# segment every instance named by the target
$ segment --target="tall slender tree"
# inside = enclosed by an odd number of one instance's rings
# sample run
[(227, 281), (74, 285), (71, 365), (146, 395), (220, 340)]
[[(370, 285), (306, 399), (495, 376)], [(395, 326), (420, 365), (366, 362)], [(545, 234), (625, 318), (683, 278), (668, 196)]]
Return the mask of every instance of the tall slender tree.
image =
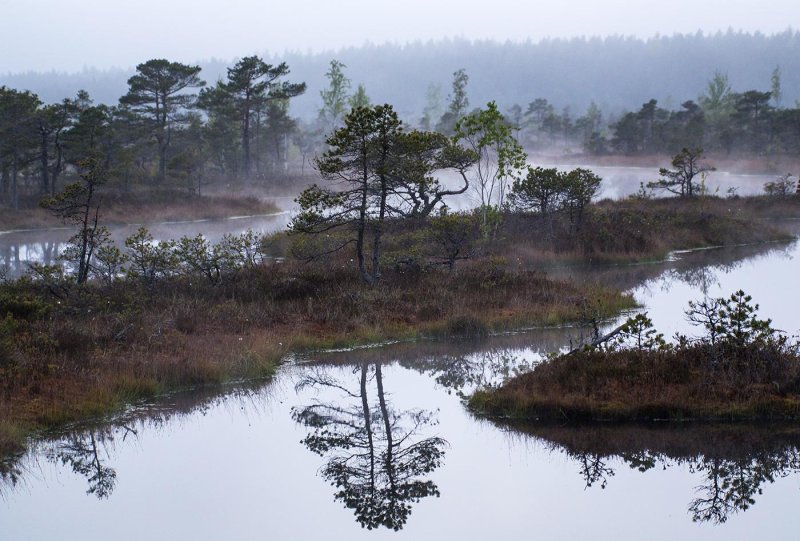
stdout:
[(771, 99), (771, 92), (761, 92), (754, 89), (740, 94), (735, 94), (735, 112), (732, 117), (737, 123), (737, 135), (753, 152), (764, 152), (770, 135), (770, 117), (773, 109), (769, 103)]
[(355, 93), (348, 99), (349, 106), (353, 109), (360, 107), (368, 107), (371, 103), (370, 99), (366, 92), (365, 86), (363, 84), (359, 84), (356, 89)]
[(64, 168), (65, 162), (64, 133), (70, 129), (75, 120), (77, 109), (75, 100), (67, 98), (58, 103), (50, 104), (40, 109), (36, 122), (39, 135), (40, 185), (40, 193), (54, 195), (59, 177)]
[[(391, 210), (387, 205), (391, 186), (391, 166), (396, 148), (396, 139), (403, 125), (390, 105), (380, 105), (375, 107), (357, 108), (347, 115), (344, 127), (337, 130), (326, 140), (329, 150), (316, 160), (316, 167), (324, 179), (337, 184), (336, 188), (322, 188), (315, 185), (305, 190), (298, 199), (301, 211), (292, 223), (292, 229), (297, 232), (317, 234), (337, 229), (348, 230), (336, 250), (355, 243), (359, 271), (365, 282), (372, 284), (381, 279), (380, 263), (384, 220)], [(369, 245), (370, 233), (372, 238), (371, 255)], [(371, 256), (371, 269), (366, 261)]]
[(343, 71), (346, 65), (334, 59), (330, 63), (329, 71), (325, 75), (328, 80), (328, 88), (321, 90), (320, 93), (323, 104), (319, 112), (320, 119), (325, 126), (326, 131), (331, 131), (340, 127), (343, 118), (348, 110), (349, 91), (351, 86), (351, 81), (346, 76)]
[(40, 205), (62, 219), (66, 223), (77, 227), (77, 231), (69, 241), (66, 249), (61, 257), (75, 265), (77, 284), (83, 284), (88, 280), (94, 253), (109, 241), (109, 234), (106, 228), (99, 225), (100, 200), (97, 188), (107, 180), (105, 172), (96, 160), (86, 160), (80, 164), (81, 169), (80, 180), (67, 185), (61, 193), (41, 201)]
[(129, 89), (127, 94), (120, 99), (120, 103), (138, 111), (147, 119), (158, 148), (158, 177), (163, 180), (166, 176), (167, 164), (167, 152), (170, 144), (172, 127), (186, 120), (186, 110), (194, 104), (197, 95), (185, 91), (189, 89), (203, 87), (206, 83), (198, 76), (202, 68), (161, 59), (154, 59), (138, 65), (136, 69), (137, 73), (128, 80)]
[(472, 185), (480, 199), (481, 225), (484, 236), (496, 233), (500, 215), (499, 210), (503, 207), (508, 189), (513, 181), (519, 178), (526, 163), (527, 155), (513, 135), (513, 129), (499, 111), (495, 102), (489, 102), (485, 109), (478, 110), (462, 118), (456, 125), (455, 140), (463, 143), (466, 148), (474, 152), (477, 159), (472, 170)]
[(240, 131), (238, 125), (238, 114), (233, 98), (228, 91), (223, 81), (218, 81), (216, 85), (203, 89), (200, 93), (197, 106), (206, 113), (205, 136), (209, 144), (209, 151), (211, 155), (211, 160), (222, 174), (233, 177), (237, 175), (242, 162)]
[(441, 87), (433, 83), (429, 83), (426, 93), (426, 103), (420, 123), (420, 127), (424, 130), (431, 130), (436, 124), (442, 113)]
[(228, 81), (222, 87), (230, 96), (233, 109), (240, 125), (242, 156), (242, 173), (247, 174), (252, 173), (253, 166), (251, 142), (254, 116), (259, 112), (263, 112), (270, 101), (277, 100), (287, 100), (303, 93), (306, 89), (306, 83), (292, 83), (280, 80), (291, 72), (285, 62), (274, 66), (266, 63), (257, 56), (244, 57), (232, 67), (228, 69)]
[(780, 108), (783, 94), (782, 89), (782, 82), (780, 66), (776, 66), (772, 73), (770, 82), (771, 96), (776, 108)]
[(462, 117), (466, 115), (469, 106), (469, 102), (466, 89), (469, 79), (465, 69), (462, 68), (453, 73), (452, 91), (449, 97), (449, 102), (447, 110), (441, 118), (437, 126), (438, 131), (447, 135), (453, 135), (456, 130), (456, 125)]

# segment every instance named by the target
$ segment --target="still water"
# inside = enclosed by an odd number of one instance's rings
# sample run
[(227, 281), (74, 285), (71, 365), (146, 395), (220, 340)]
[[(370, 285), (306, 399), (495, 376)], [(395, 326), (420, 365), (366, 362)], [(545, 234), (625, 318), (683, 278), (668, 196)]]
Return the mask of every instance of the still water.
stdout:
[[(322, 354), (286, 362), (270, 382), (175, 394), (134, 408), (115, 418), (39, 439), (25, 455), (5, 462), (0, 483), (0, 540), (175, 539), (531, 539), (797, 539), (800, 523), (800, 426), (512, 426), (474, 417), (465, 407), (461, 396), (479, 385), (495, 384), (581, 337), (581, 328), (534, 330), (494, 337), (481, 342), (421, 342)], [(576, 278), (605, 281), (630, 290), (665, 335), (696, 332), (682, 318), (686, 301), (707, 295), (720, 296), (744, 287), (779, 328), (796, 333), (800, 325), (794, 309), (800, 305), (797, 243), (680, 253), (666, 263), (585, 269), (553, 269)]]

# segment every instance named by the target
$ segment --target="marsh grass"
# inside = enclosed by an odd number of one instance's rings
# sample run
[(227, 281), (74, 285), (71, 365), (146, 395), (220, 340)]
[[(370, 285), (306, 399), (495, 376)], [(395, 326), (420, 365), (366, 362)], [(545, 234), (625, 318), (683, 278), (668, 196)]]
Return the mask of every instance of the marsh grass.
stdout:
[(562, 214), (546, 217), (540, 215), (515, 213), (507, 215), (497, 249), (507, 257), (540, 262), (576, 263), (580, 262), (615, 263), (663, 259), (670, 251), (715, 246), (725, 246), (791, 239), (792, 235), (786, 232), (777, 221), (781, 219), (795, 219), (800, 217), (800, 198), (781, 199), (762, 197), (724, 199), (716, 197), (699, 197), (687, 200), (676, 198), (639, 200), (631, 199), (616, 201), (605, 200), (588, 207), (580, 225), (571, 222), (568, 215)]
[[(516, 211), (503, 211), (496, 234), (481, 237), (476, 213), (463, 213), (448, 216), (453, 221), (459, 217), (464, 237), (459, 239), (457, 267), (462, 264), (462, 259), (478, 258), (489, 263), (493, 258), (538, 267), (552, 265), (596, 263), (611, 264), (662, 260), (675, 250), (728, 246), (790, 240), (794, 238), (783, 222), (800, 218), (800, 197), (775, 198), (763, 197), (723, 198), (706, 196), (693, 198), (603, 200), (585, 207), (580, 220), (563, 210), (546, 215)], [(394, 219), (387, 222), (384, 243), (384, 263), (410, 273), (432, 266), (446, 266), (448, 253), (456, 240), (444, 245), (435, 223), (420, 219)], [(337, 233), (326, 235), (328, 245), (318, 237), (277, 233), (268, 240), (272, 255), (286, 257), (313, 248), (323, 251), (329, 245), (341, 244), (346, 238)]]
[(104, 285), (99, 282), (72, 288), (66, 296), (55, 298), (43, 283), (25, 280), (5, 285), (7, 298), (27, 299), (26, 303), (4, 303), (13, 320), (13, 341), (7, 341), (1, 367), (0, 405), (6, 419), (28, 429), (51, 426), (107, 412), (130, 402), (183, 387), (218, 385), (232, 380), (268, 377), (287, 353), (431, 336), (483, 336), (489, 332), (539, 324), (548, 325), (577, 320), (588, 296), (609, 316), (633, 305), (632, 298), (601, 287), (553, 280), (535, 271), (492, 262), (471, 261), (452, 272), (441, 269), (415, 274), (389, 272), (383, 281), (373, 287), (366, 286), (355, 271), (335, 264), (269, 263), (239, 270), (215, 285), (192, 276), (175, 276), (149, 285), (132, 278)]
[(516, 377), (498, 389), (477, 392), (470, 400), (471, 407), (488, 415), (548, 421), (600, 421), (709, 420), (720, 421), (800, 418), (800, 361), (796, 347), (776, 342), (758, 343), (737, 347), (697, 343), (664, 350), (583, 351), (544, 362), (529, 373)]

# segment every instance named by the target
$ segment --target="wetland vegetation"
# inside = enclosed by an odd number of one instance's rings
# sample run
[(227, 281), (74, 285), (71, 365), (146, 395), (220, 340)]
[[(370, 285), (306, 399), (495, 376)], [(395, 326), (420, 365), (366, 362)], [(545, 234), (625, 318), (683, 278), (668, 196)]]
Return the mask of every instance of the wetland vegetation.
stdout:
[[(633, 307), (632, 299), (604, 286), (549, 277), (536, 269), (557, 262), (635, 261), (662, 257), (670, 249), (781, 239), (788, 235), (772, 223), (755, 222), (755, 217), (791, 211), (790, 203), (742, 198), (737, 200), (646, 200), (588, 205), (580, 231), (572, 228), (568, 216), (560, 212), (546, 221), (538, 214), (506, 213), (494, 239), (483, 239), (477, 213), (387, 221), (383, 256), (386, 268), (379, 283), (365, 286), (347, 251), (309, 262), (296, 261), (292, 254), (316, 240), (282, 233), (262, 239), (255, 235), (230, 236), (216, 245), (196, 238), (154, 242), (144, 230), (129, 239), (116, 264), (80, 286), (59, 267), (37, 267), (36, 275), (3, 284), (0, 305), (6, 315), (2, 327), (4, 440), (9, 447), (31, 428), (49, 426), (118, 407), (128, 401), (179, 387), (269, 374), (284, 355), (310, 349), (423, 337), (472, 336), (523, 327), (546, 326), (606, 318)], [(584, 365), (581, 358), (605, 358), (605, 354), (590, 353), (573, 356), (565, 370)], [(448, 241), (461, 247), (460, 256), (448, 263)], [(445, 237), (453, 232), (442, 227), (462, 228), (454, 240)], [(665, 354), (643, 352), (640, 361)]]
[[(363, 85), (351, 94), (343, 63), (331, 61), (318, 119), (304, 124), (289, 116), (289, 104), (304, 93), (307, 85), (290, 79), (288, 66), (253, 56), (239, 59), (215, 85), (205, 85), (199, 67), (156, 59), (139, 64), (117, 106), (95, 104), (86, 93), (46, 106), (33, 93), (0, 87), (0, 165), (4, 228), (65, 227), (74, 233), (57, 260), (32, 262), (24, 277), (3, 276), (0, 285), (0, 453), (13, 457), (0, 463), (0, 482), (16, 483), (26, 447), (57, 433), (44, 455), (88, 479), (90, 493), (104, 500), (115, 490), (116, 474), (100, 453), (159, 411), (130, 415), (141, 405), (197, 392), (200, 405), (186, 408), (187, 417), (226, 400), (219, 395), (246, 389), (327, 350), (344, 349), (344, 371), (302, 365), (288, 417), (303, 430), (302, 444), (322, 462), (318, 473), (335, 488), (334, 496), (365, 529), (402, 529), (415, 505), (442, 493), (431, 475), (442, 468), (449, 441), (434, 432), (439, 416), (435, 408), (395, 406), (388, 391), (393, 361), (465, 400), (474, 411), (576, 458), (588, 485), (606, 485), (618, 460), (644, 472), (666, 461), (707, 473), (709, 496), (690, 503), (694, 520), (718, 522), (750, 506), (768, 480), (797, 471), (796, 431), (780, 428), (765, 435), (762, 450), (749, 435), (739, 447), (686, 448), (683, 441), (700, 433), (731, 440), (732, 427), (701, 426), (657, 434), (632, 422), (797, 420), (800, 415), (800, 363), (797, 340), (771, 326), (744, 292), (690, 303), (687, 316), (704, 334), (663, 338), (643, 313), (610, 330), (608, 324), (641, 308), (629, 289), (655, 270), (635, 264), (665, 262), (678, 251), (791, 242), (800, 207), (796, 176), (772, 172), (762, 195), (718, 194), (705, 180), (714, 170), (701, 145), (720, 156), (736, 152), (760, 167), (770, 152), (781, 165), (796, 165), (798, 108), (780, 104), (780, 70), (774, 71), (772, 92), (733, 92), (725, 76), (716, 73), (702, 97), (670, 112), (652, 101), (611, 121), (594, 105), (575, 121), (541, 98), (503, 112), (495, 101), (469, 109), (466, 70), (455, 71), (447, 108), (426, 108), (423, 121), (406, 121), (388, 104), (372, 105)], [(572, 168), (535, 166), (526, 154), (547, 139), (574, 157), (624, 161), (659, 155), (650, 180), (625, 198), (602, 198), (603, 178), (583, 164)], [(112, 237), (107, 225), (209, 219), (277, 212), (292, 213), (286, 230), (229, 232), (216, 242), (201, 234), (156, 238), (145, 225), (124, 240)], [(501, 334), (535, 329), (540, 348), (521, 360), (503, 348), (474, 352)], [(403, 342), (414, 353), (405, 360), (376, 347)], [(597, 421), (621, 421), (591, 443)], [(91, 418), (113, 419), (99, 428), (72, 430)], [(297, 198), (280, 208), (269, 200), (281, 192)], [(618, 448), (607, 442), (613, 432), (625, 441)]]

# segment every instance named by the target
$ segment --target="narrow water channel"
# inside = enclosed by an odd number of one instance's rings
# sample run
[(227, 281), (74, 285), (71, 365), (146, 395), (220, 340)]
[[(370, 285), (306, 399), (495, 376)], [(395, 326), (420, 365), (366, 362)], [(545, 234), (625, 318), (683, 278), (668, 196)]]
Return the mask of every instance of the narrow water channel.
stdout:
[[(114, 419), (37, 440), (26, 455), (7, 460), (0, 473), (0, 540), (185, 539), (530, 539), (796, 539), (800, 526), (800, 425), (601, 426), (581, 427), (507, 425), (474, 417), (463, 405), (462, 395), (479, 385), (494, 384), (578, 339), (581, 329), (539, 329), (494, 337), (481, 342), (420, 342), (319, 354), (285, 363), (271, 382), (177, 394), (135, 407)], [(798, 279), (800, 247), (793, 243), (683, 253), (661, 264), (558, 270), (575, 278), (606, 281), (631, 290), (664, 335), (696, 332), (682, 317), (688, 299), (726, 295), (740, 287), (752, 295), (776, 327), (795, 334), (800, 328)]]
[[(260, 234), (272, 233), (286, 227), (291, 217), (288, 211), (279, 211), (274, 213), (252, 216), (238, 216), (225, 219), (177, 221), (165, 221), (156, 223), (109, 226), (111, 240), (119, 246), (123, 246), (125, 239), (134, 233), (143, 224), (156, 240), (178, 239), (183, 236), (194, 237), (200, 233), (213, 242), (217, 242), (226, 234), (237, 234), (250, 230)], [(60, 228), (0, 231), (0, 269), (8, 278), (15, 278), (27, 273), (30, 263), (57, 264), (59, 255), (66, 248), (68, 240), (75, 233), (70, 227), (58, 227)]]
[[(28, 270), (28, 264), (34, 262), (54, 264), (73, 232), (69, 227), (55, 229), (0, 231), (0, 269), (10, 277), (20, 276)], [(176, 239), (184, 235), (191, 236), (202, 234), (212, 241), (217, 241), (226, 233), (240, 233), (250, 229), (259, 233), (270, 233), (285, 228), (291, 218), (289, 212), (285, 211), (271, 215), (234, 217), (222, 220), (204, 220), (188, 221), (172, 220), (168, 217), (161, 223), (145, 224), (156, 240)], [(635, 167), (586, 165), (604, 179), (597, 198), (624, 198), (639, 191), (641, 183), (647, 184), (658, 176), (657, 167)], [(752, 195), (762, 193), (764, 182), (775, 180), (775, 175), (752, 175), (721, 171), (708, 172), (706, 186), (710, 193), (723, 196), (732, 188), (739, 195)], [(481, 202), (475, 193), (470, 191), (447, 201), (452, 210), (470, 210)], [(119, 245), (138, 228), (140, 224), (110, 227), (112, 240)], [(454, 187), (461, 186), (462, 181), (456, 173), (444, 173), (439, 178), (443, 184)], [(281, 209), (292, 209), (295, 205), (292, 197), (278, 197), (273, 200)], [(564, 170), (576, 167), (572, 165), (534, 163), (546, 167), (554, 167)]]

